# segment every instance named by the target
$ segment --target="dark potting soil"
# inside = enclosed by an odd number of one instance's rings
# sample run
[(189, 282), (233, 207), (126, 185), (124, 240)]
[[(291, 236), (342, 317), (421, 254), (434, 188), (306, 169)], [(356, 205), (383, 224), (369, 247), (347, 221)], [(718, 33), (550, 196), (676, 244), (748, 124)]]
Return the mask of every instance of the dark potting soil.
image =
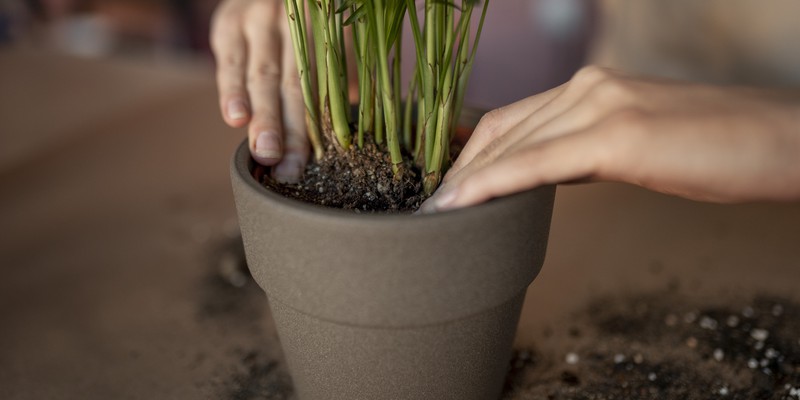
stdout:
[(241, 357), (242, 368), (230, 376), (230, 389), (229, 393), (220, 396), (232, 400), (288, 400), (292, 398), (293, 390), (290, 378), (281, 370), (279, 362), (268, 358), (256, 350), (252, 350)]
[(757, 298), (750, 302), (722, 307), (699, 307), (681, 303), (679, 298), (662, 294), (629, 299), (609, 299), (596, 302), (579, 316), (566, 341), (573, 350), (564, 354), (547, 357), (531, 349), (517, 351), (512, 360), (507, 382), (505, 399), (589, 400), (594, 399), (679, 399), (683, 400), (718, 399), (760, 399), (781, 400), (800, 399), (800, 305), (781, 298)]
[(350, 150), (343, 152), (330, 149), (322, 159), (308, 165), (300, 181), (295, 184), (281, 184), (270, 177), (268, 168), (257, 166), (254, 172), (255, 178), (269, 188), (285, 196), (307, 202), (333, 208), (338, 208), (360, 212), (408, 212), (416, 210), (425, 198), (422, 188), (419, 169), (407, 160), (402, 166), (399, 178), (394, 175), (389, 154), (370, 143), (360, 149), (353, 145)]

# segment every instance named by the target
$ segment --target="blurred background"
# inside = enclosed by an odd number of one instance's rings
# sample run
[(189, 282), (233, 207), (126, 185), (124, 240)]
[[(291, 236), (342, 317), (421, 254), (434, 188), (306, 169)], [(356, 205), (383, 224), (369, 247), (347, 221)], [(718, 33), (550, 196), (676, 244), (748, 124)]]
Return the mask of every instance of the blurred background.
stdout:
[(5, 44), (15, 43), (51, 49), (65, 53), (89, 57), (136, 57), (149, 59), (206, 53), (208, 49), (208, 29), (210, 17), (219, 0), (4, 0), (0, 8), (0, 40)]
[[(213, 61), (208, 42), (210, 20), (218, 0), (4, 0), (0, 5), (0, 44), (7, 46), (24, 46), (87, 58), (109, 58), (146, 61), (154, 66), (181, 60), (205, 65), (210, 68)], [(495, 1), (489, 14), (470, 99), (482, 108), (493, 108), (522, 98), (564, 81), (584, 62), (597, 13), (593, 2), (582, 0), (505, 0)], [(413, 49), (408, 48), (406, 60), (409, 66)]]

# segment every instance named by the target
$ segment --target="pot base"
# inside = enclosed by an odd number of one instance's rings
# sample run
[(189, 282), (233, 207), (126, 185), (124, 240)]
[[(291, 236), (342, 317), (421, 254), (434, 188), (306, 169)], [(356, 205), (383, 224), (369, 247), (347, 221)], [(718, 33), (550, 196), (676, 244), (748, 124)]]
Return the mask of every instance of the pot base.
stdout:
[(313, 317), (297, 311), (277, 301), (270, 302), (280, 339), (285, 352), (297, 394), (300, 399), (456, 399), (496, 399), (500, 396), (508, 363), (512, 352), (511, 347), (524, 297), (524, 292), (499, 306), (468, 318), (430, 326), (394, 329), (371, 328), (340, 324)]

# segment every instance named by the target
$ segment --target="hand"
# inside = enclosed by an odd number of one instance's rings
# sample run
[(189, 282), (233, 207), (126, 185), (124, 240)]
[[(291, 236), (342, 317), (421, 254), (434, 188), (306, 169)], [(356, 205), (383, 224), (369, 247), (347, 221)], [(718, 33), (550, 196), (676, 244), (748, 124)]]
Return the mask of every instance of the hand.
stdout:
[(578, 72), (570, 82), (544, 93), (490, 112), (481, 121), (435, 195), (422, 206), (423, 213), (474, 205), (490, 199), (543, 185), (582, 180), (604, 180), (630, 183), (656, 191), (696, 200), (728, 203), (763, 200), (800, 200), (800, 95), (796, 92), (725, 87), (669, 81), (635, 79), (607, 69), (588, 67)]
[(212, 21), (211, 44), (217, 63), (217, 81), (221, 111), (225, 122), (232, 127), (242, 127), (248, 124), (248, 138), (252, 156), (259, 164), (272, 167), (274, 179), (285, 182), (296, 182), (303, 171), (309, 157), (309, 145), (305, 130), (305, 109), (288, 26), (282, 0), (223, 0), (216, 10)]

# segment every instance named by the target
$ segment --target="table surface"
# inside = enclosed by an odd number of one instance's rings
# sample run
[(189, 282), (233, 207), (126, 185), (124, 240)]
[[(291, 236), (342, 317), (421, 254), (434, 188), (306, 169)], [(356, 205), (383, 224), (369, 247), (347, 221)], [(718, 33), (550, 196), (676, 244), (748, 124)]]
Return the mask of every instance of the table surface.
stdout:
[[(244, 133), (225, 127), (219, 118), (211, 70), (170, 64), (154, 68), (129, 62), (84, 60), (20, 49), (0, 50), (0, 191), (0, 236), (0, 399), (82, 398), (237, 398), (237, 387), (255, 367), (274, 368), (278, 385), (285, 383), (280, 351), (265, 298), (252, 282), (236, 289), (218, 279), (220, 266), (236, 262), (236, 223), (228, 175), (229, 158)], [(570, 316), (601, 296), (643, 293), (678, 287), (682, 297), (721, 301), (733, 297), (767, 292), (796, 300), (800, 251), (800, 204), (713, 205), (686, 201), (615, 183), (558, 187), (546, 263), (529, 289), (515, 345), (559, 352), (559, 336)]]

